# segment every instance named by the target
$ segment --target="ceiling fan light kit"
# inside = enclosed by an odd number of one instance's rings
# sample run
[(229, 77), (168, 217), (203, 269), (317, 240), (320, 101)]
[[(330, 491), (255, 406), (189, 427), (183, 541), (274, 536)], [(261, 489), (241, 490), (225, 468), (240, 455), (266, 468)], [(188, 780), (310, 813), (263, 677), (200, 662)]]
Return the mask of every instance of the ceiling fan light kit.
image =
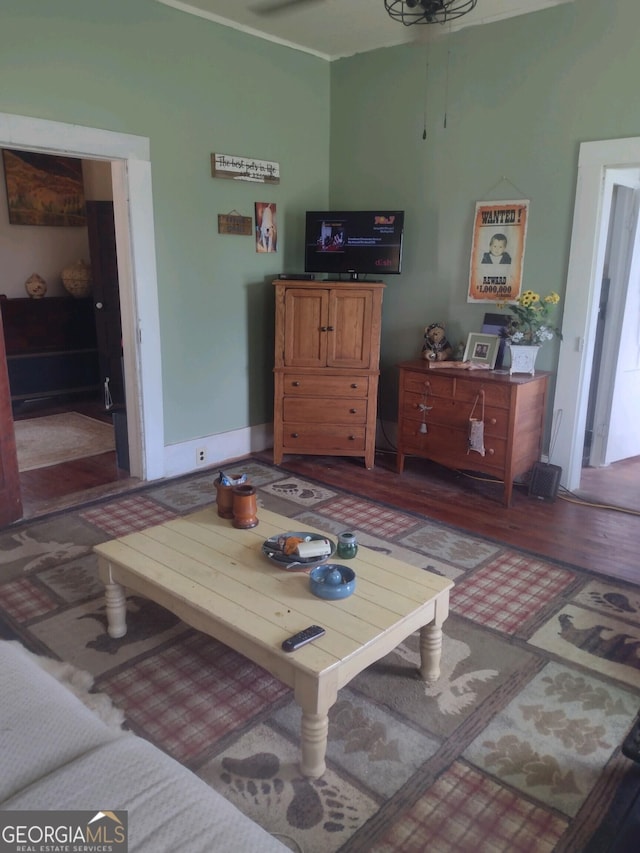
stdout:
[(416, 24), (446, 23), (462, 16), (473, 10), (477, 4), (477, 0), (384, 0), (384, 5), (390, 17), (401, 22), (405, 26)]

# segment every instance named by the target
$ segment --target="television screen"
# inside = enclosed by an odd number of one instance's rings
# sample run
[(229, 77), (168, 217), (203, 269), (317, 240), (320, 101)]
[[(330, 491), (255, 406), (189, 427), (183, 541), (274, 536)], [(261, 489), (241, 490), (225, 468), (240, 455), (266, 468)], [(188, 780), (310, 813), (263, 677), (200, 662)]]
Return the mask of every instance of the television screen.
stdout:
[(362, 275), (382, 275), (399, 274), (401, 270), (404, 211), (371, 210), (367, 211), (307, 211), (306, 216), (305, 243), (305, 273), (348, 274), (353, 280)]

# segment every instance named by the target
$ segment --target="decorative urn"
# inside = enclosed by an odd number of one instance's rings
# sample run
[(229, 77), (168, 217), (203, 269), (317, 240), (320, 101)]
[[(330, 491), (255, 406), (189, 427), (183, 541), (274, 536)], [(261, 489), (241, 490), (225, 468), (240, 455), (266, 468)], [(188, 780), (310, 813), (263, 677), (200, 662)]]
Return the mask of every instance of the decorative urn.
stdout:
[(80, 259), (75, 263), (65, 268), (61, 274), (62, 282), (65, 289), (73, 296), (77, 298), (86, 297), (90, 295), (92, 282), (92, 275), (90, 266)]
[(45, 296), (47, 289), (46, 281), (39, 275), (37, 273), (33, 273), (25, 282), (25, 288), (27, 293), (30, 298), (39, 299)]

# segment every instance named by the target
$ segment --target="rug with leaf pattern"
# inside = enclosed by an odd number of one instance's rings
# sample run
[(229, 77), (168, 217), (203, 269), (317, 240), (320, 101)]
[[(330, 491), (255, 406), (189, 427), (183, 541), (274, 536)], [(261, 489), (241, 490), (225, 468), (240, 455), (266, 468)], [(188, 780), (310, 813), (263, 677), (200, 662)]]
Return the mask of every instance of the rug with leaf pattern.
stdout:
[(640, 587), (607, 581), (397, 509), (296, 477), (263, 462), (249, 461), (241, 466), (258, 490), (258, 505), (295, 519), (294, 530), (313, 524), (335, 537), (343, 529), (355, 530), (360, 543), (456, 581), (445, 633), (441, 678), (430, 687), (417, 678), (418, 646), (415, 635), (344, 687), (331, 711), (326, 775), (311, 782), (298, 771), (300, 714), (290, 689), (232, 650), (190, 628), (159, 606), (135, 594), (128, 599), (128, 634), (118, 641), (108, 637), (104, 601), (91, 546), (214, 503), (216, 470), (170, 481), (100, 503), (0, 530), (0, 635), (87, 670), (95, 677), (95, 691), (106, 692), (126, 716), (126, 725), (186, 765), (294, 851), (392, 851), (542, 853), (549, 851), (604, 851), (608, 815), (621, 786), (638, 767), (620, 754), (620, 746), (640, 709)]

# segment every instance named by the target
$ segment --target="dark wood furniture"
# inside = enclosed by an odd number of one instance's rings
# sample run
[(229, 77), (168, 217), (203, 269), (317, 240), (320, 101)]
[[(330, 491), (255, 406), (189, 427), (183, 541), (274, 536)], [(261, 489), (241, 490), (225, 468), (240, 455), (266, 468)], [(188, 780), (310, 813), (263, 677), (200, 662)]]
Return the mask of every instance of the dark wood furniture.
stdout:
[(367, 469), (374, 466), (382, 302), (383, 283), (279, 280), (274, 282), (276, 294), (275, 366), (274, 373), (274, 462), (279, 465), (284, 454), (321, 454), (364, 457)]
[(55, 398), (71, 394), (96, 393), (100, 388), (97, 344), (92, 298), (75, 298), (63, 297), (0, 299), (11, 399), (14, 406), (26, 400), (47, 397)]
[[(423, 359), (400, 363), (397, 471), (402, 474), (406, 455), (422, 457), (454, 469), (477, 471), (491, 475), (504, 482), (504, 504), (510, 506), (514, 478), (527, 472), (540, 459), (547, 395), (548, 373), (538, 372), (535, 376), (456, 368), (430, 368)], [(470, 421), (472, 417), (484, 423), (483, 453), (470, 448)]]

